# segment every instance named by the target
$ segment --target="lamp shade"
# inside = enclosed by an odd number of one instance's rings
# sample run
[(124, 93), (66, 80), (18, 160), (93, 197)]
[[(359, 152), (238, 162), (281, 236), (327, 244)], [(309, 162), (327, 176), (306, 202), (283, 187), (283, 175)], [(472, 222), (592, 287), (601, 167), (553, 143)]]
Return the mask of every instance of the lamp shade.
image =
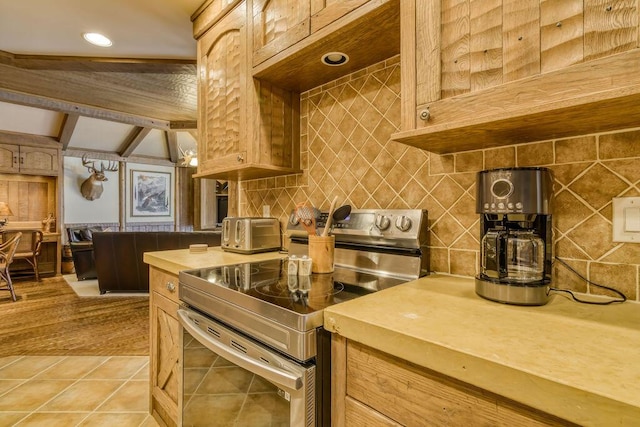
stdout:
[(13, 216), (13, 214), (11, 210), (6, 202), (0, 202), (0, 216)]

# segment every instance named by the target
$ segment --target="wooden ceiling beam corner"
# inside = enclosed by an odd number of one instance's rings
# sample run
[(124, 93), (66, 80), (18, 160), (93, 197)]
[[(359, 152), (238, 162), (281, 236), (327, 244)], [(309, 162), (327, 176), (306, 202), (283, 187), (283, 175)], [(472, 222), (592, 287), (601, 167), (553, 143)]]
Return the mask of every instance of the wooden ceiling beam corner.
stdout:
[(197, 128), (197, 121), (195, 120), (190, 121), (186, 120), (182, 121), (171, 121), (169, 124), (170, 129), (173, 130), (196, 130)]
[(196, 142), (198, 142), (199, 138), (199, 134), (197, 130), (189, 130), (188, 133), (193, 137)]
[(129, 134), (121, 146), (121, 148), (119, 151), (119, 155), (124, 158), (129, 157), (132, 153), (139, 145), (142, 141), (149, 133), (151, 130), (151, 128), (138, 126), (133, 129)]
[(179, 159), (178, 149), (177, 136), (176, 131), (169, 130), (164, 133), (167, 146), (169, 153), (170, 161), (173, 163), (177, 163)]
[(76, 113), (65, 113), (64, 116), (60, 131), (58, 136), (58, 140), (62, 146), (63, 151), (67, 149), (76, 126), (80, 115)]

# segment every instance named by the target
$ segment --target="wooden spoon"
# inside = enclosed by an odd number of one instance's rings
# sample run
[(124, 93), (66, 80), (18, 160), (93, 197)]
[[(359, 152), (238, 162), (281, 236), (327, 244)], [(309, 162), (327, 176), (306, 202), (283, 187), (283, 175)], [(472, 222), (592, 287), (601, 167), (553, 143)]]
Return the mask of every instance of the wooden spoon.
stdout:
[(339, 196), (335, 196), (332, 202), (331, 203), (330, 208), (329, 210), (326, 224), (322, 234), (324, 237), (328, 236), (329, 231), (331, 227), (334, 212), (336, 203)]

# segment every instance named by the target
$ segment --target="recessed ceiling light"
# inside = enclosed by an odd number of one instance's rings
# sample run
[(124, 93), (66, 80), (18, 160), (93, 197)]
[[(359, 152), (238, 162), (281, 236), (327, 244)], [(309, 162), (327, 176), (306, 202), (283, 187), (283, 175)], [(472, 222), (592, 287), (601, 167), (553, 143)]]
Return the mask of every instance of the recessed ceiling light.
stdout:
[(345, 53), (339, 52), (329, 52), (322, 56), (321, 60), (325, 65), (334, 66), (339, 66), (344, 64), (349, 61), (349, 57)]
[(112, 45), (112, 41), (108, 38), (100, 33), (95, 33), (90, 32), (86, 33), (83, 33), (83, 38), (88, 42), (94, 45), (102, 47), (109, 47)]

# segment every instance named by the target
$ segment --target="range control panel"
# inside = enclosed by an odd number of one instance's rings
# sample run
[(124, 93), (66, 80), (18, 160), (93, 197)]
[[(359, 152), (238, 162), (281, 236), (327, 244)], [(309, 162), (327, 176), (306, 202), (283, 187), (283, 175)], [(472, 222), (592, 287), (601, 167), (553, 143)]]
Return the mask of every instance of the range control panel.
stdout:
[[(333, 220), (330, 229), (330, 235), (335, 235), (337, 241), (350, 242), (348, 241), (398, 246), (401, 240), (405, 244), (411, 241), (410, 247), (419, 247), (422, 240), (426, 239), (427, 225), (427, 211), (416, 209), (396, 209), (380, 210), (376, 209), (370, 210), (352, 210), (349, 216), (342, 220)], [(289, 217), (286, 233), (290, 236), (305, 236), (309, 233), (302, 225), (294, 210)], [(322, 234), (328, 218), (328, 211), (318, 211), (315, 219), (316, 225), (316, 234)]]

